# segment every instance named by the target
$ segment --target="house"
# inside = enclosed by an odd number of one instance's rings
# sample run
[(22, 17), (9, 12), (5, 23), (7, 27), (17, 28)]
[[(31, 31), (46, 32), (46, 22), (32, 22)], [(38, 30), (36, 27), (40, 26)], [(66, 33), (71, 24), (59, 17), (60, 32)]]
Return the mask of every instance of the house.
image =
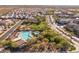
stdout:
[(57, 20), (57, 23), (61, 25), (64, 25), (69, 23), (72, 19), (69, 19), (64, 18)]
[(23, 40), (17, 40), (16, 43), (17, 47), (18, 45), (17, 49), (18, 47), (17, 52), (19, 48), (20, 51), (21, 50), (25, 48), (26, 42)]
[(79, 19), (75, 19), (74, 18), (73, 23), (79, 24)]
[(3, 52), (5, 48), (4, 47), (3, 45), (0, 45), (0, 52)]
[(79, 38), (79, 19), (75, 19), (70, 22), (71, 23), (66, 24), (65, 29), (66, 27), (69, 31), (74, 32)]

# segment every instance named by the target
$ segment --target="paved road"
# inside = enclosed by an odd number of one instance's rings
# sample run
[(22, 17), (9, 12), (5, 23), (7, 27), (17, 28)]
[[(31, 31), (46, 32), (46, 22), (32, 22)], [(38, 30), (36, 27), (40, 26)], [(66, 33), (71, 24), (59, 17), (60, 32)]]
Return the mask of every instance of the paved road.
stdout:
[(76, 50), (72, 52), (79, 52), (79, 45), (78, 38), (76, 39), (72, 38), (69, 34), (64, 31), (62, 30), (64, 29), (62, 29), (55, 24), (54, 19), (52, 15), (48, 15), (46, 16), (48, 25), (52, 28), (51, 29), (56, 31), (61, 35), (64, 37), (66, 37), (68, 40), (73, 42), (75, 47), (76, 47)]
[(8, 30), (1, 35), (0, 38), (1, 39), (7, 39), (17, 28), (19, 26), (23, 23), (24, 20), (19, 20), (17, 23)]

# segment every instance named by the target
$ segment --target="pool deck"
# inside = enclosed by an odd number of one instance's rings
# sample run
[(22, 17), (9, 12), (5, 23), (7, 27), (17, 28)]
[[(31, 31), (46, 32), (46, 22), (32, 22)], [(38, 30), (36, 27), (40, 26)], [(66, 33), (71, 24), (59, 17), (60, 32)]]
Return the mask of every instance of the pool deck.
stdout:
[[(26, 39), (23, 39), (22, 32), (19, 32), (21, 33), (17, 36), (19, 37), (23, 40), (24, 40), (25, 41), (29, 39), (29, 37), (27, 36), (26, 35)], [(32, 38), (31, 32), (27, 33), (28, 36), (29, 34), (30, 38)]]

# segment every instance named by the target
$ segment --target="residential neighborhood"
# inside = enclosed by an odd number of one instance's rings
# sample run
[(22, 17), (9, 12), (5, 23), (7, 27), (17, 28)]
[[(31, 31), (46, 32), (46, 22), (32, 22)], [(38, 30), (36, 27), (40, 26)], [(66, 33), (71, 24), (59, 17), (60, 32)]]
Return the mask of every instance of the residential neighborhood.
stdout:
[(3, 5), (3, 9), (1, 6), (0, 9), (0, 53), (19, 53), (17, 52), (22, 53), (20, 52), (24, 53), (28, 53), (28, 52), (32, 53), (35, 52), (33, 53), (39, 52), (44, 53), (42, 52), (49, 53), (73, 53), (77, 52), (78, 54), (79, 50), (79, 9), (77, 8), (61, 8), (57, 7), (59, 8), (51, 7), (31, 7), (21, 6), (21, 7), (16, 6), (4, 7)]

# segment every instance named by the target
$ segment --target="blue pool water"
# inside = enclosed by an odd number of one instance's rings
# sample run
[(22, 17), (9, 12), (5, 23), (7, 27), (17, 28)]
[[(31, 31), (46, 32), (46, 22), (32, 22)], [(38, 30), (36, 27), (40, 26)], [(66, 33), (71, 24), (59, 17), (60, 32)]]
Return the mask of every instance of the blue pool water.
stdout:
[(22, 31), (21, 34), (23, 40), (26, 40), (31, 39), (31, 35), (30, 31)]
[(39, 35), (41, 33), (39, 32), (34, 32), (35, 35)]

